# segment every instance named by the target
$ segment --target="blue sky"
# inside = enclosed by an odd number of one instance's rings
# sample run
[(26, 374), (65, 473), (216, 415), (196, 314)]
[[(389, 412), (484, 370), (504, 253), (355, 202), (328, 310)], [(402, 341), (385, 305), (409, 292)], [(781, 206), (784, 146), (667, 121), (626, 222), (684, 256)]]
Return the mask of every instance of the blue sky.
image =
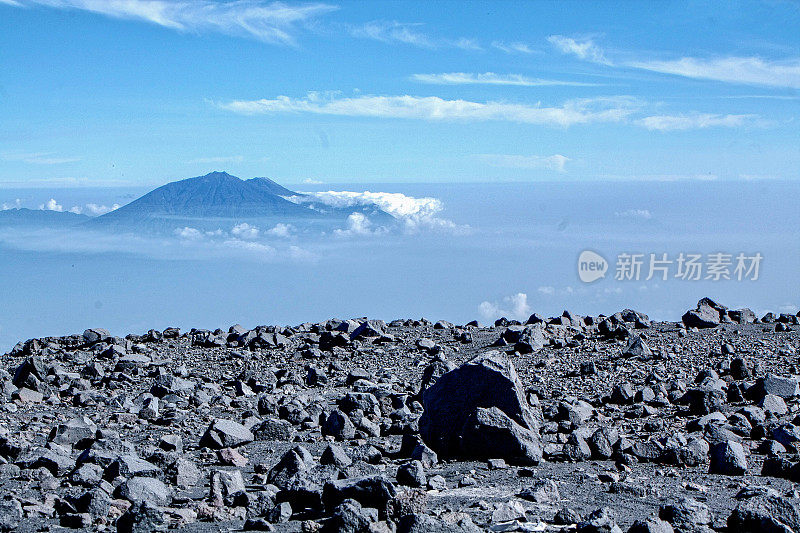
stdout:
[(721, 9), (718, 3), (686, 2), (486, 2), (421, 2), (295, 3), (132, 0), (0, 0), (0, 186), (150, 185), (224, 169), (242, 177), (268, 176), (282, 182), (431, 182), (569, 180), (800, 179), (800, 4), (793, 2), (734, 2)]

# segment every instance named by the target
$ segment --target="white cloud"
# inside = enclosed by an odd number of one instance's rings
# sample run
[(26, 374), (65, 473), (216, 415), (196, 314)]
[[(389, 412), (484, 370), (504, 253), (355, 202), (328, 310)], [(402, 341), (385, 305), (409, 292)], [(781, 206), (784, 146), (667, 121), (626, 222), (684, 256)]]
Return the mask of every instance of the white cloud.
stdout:
[(60, 157), (51, 152), (24, 153), (14, 152), (5, 152), (0, 157), (1, 160), (12, 162), (22, 162), (30, 164), (45, 165), (56, 165), (80, 161), (80, 158), (74, 157)]
[(650, 130), (667, 131), (698, 129), (703, 129), (711, 127), (738, 127), (750, 124), (754, 124), (758, 123), (758, 115), (744, 114), (736, 115), (730, 114), (726, 115), (703, 113), (695, 113), (697, 114), (679, 115), (661, 115), (645, 117), (636, 121), (637, 124), (641, 125)]
[(307, 203), (317, 201), (329, 206), (341, 208), (364, 206), (375, 206), (397, 218), (415, 216), (431, 216), (443, 209), (441, 201), (432, 197), (413, 197), (398, 193), (363, 191), (365, 192), (341, 191), (325, 191), (321, 192), (306, 193), (306, 197), (291, 197), (291, 201)]
[(371, 21), (361, 26), (351, 27), (350, 30), (351, 35), (362, 38), (367, 38), (387, 43), (391, 43), (396, 42), (424, 48), (434, 48), (433, 41), (426, 35), (416, 30), (421, 24), (415, 24), (403, 23), (395, 21)]
[(554, 171), (561, 173), (565, 172), (565, 164), (571, 159), (559, 154), (548, 156), (529, 155), (531, 156), (507, 154), (477, 154), (476, 157), (487, 165), (495, 167), (506, 168), (535, 169), (542, 169)]
[(740, 84), (747, 84), (791, 88), (796, 89), (800, 88), (800, 58), (796, 58), (778, 61), (769, 61), (756, 57), (737, 57), (733, 56), (708, 59), (685, 57), (677, 60), (657, 61), (646, 61), (630, 62), (629, 66), (652, 71), (691, 78), (712, 80)]
[(194, 240), (199, 240), (203, 238), (203, 233), (199, 230), (195, 228), (187, 227), (182, 228), (176, 228), (173, 233), (178, 237), (183, 239)]
[(319, 3), (291, 5), (280, 2), (267, 2), (260, 0), (241, 0), (229, 2), (220, 2), (208, 0), (180, 0), (176, 1), (160, 0), (17, 0), (16, 4), (23, 7), (38, 6), (69, 10), (82, 10), (114, 18), (142, 21), (182, 32), (200, 32), (209, 31), (252, 38), (265, 42), (291, 45), (295, 43), (294, 34), (302, 24), (337, 9), (335, 6)]
[(538, 287), (537, 291), (542, 294), (547, 295), (554, 295), (555, 293), (555, 288), (551, 286), (540, 286), (542, 287)]
[(625, 211), (619, 212), (615, 212), (615, 216), (625, 218), (632, 218), (651, 219), (652, 215), (650, 211), (646, 209), (630, 209)]
[(527, 294), (523, 293), (519, 293), (504, 298), (501, 304), (485, 301), (479, 305), (479, 310), (484, 319), (489, 320), (493, 320), (502, 316), (522, 321), (527, 319), (531, 313), (531, 309), (527, 301)]
[(79, 206), (73, 206), (73, 207), (69, 209), (69, 212), (76, 214), (82, 214), (83, 210), (84, 209)]
[(531, 48), (526, 44), (521, 42), (517, 42), (507, 43), (500, 41), (495, 41), (491, 43), (493, 47), (506, 53), (512, 53), (531, 54), (538, 53), (538, 51)]
[(51, 198), (44, 204), (40, 204), (39, 209), (41, 210), (45, 210), (61, 212), (63, 211), (63, 205), (58, 204), (56, 200)]
[(451, 221), (436, 216), (443, 208), (441, 201), (432, 197), (413, 197), (398, 193), (381, 192), (325, 191), (307, 193), (303, 196), (289, 197), (289, 200), (298, 203), (307, 203), (312, 204), (316, 202), (332, 207), (341, 208), (362, 207), (376, 207), (400, 220), (406, 233), (415, 233), (424, 229), (428, 229), (460, 234), (469, 233), (469, 226), (458, 225)]
[(325, 183), (322, 181), (310, 178), (305, 178), (302, 183), (304, 184), (317, 185)]
[(373, 225), (367, 216), (360, 212), (356, 212), (349, 215), (346, 222), (346, 229), (338, 229), (334, 230), (334, 235), (341, 237), (375, 235), (385, 233), (385, 228), (378, 227), (373, 229)]
[(520, 104), (493, 101), (487, 102), (478, 102), (463, 100), (448, 100), (437, 97), (399, 96), (362, 96), (343, 98), (311, 92), (304, 98), (294, 98), (281, 95), (274, 99), (239, 100), (219, 105), (222, 109), (246, 115), (285, 113), (308, 113), (326, 115), (431, 120), (502, 121), (567, 127), (571, 125), (598, 122), (619, 122), (628, 117), (638, 105), (633, 98), (622, 97), (569, 100), (559, 107), (544, 107), (540, 105)]
[(20, 209), (21, 207), (21, 199), (15, 199), (14, 203), (10, 204), (3, 202), (1, 210)]
[[(755, 85), (796, 89), (800, 88), (800, 58), (796, 57), (778, 60), (768, 60), (758, 57), (727, 56), (711, 58), (683, 57), (679, 59), (663, 60), (641, 60), (621, 62), (617, 65), (690, 78), (710, 80), (736, 84)], [(559, 35), (548, 36), (548, 41), (559, 49), (562, 53), (574, 55), (581, 59), (610, 66), (615, 64), (605, 57), (604, 51), (589, 38), (570, 38)]]
[(277, 237), (286, 238), (290, 237), (295, 228), (290, 224), (278, 223), (272, 228), (266, 231), (267, 234), (273, 236)]
[(452, 73), (422, 74), (412, 74), (411, 79), (419, 82), (431, 84), (448, 85), (480, 84), (489, 85), (520, 86), (525, 86), (529, 87), (538, 86), (595, 86), (596, 84), (547, 79), (533, 78), (517, 74), (498, 74), (490, 72), (478, 73), (450, 72)]
[(406, 23), (395, 21), (376, 20), (357, 26), (350, 26), (349, 31), (352, 36), (359, 38), (366, 38), (389, 44), (398, 43), (429, 49), (445, 47), (452, 47), (467, 50), (482, 50), (481, 46), (474, 40), (466, 38), (450, 39), (433, 37), (421, 31), (422, 23)]
[(93, 203), (87, 203), (86, 206), (86, 210), (92, 215), (97, 216), (102, 215), (111, 211), (118, 209), (121, 205), (115, 203), (110, 207), (104, 205), (100, 205)]
[(547, 38), (548, 41), (563, 53), (574, 55), (583, 60), (586, 60), (601, 64), (611, 65), (611, 61), (607, 60), (602, 50), (589, 38), (578, 38), (580, 39), (571, 38), (560, 35), (552, 35)]
[(464, 50), (483, 50), (482, 46), (474, 39), (460, 38), (452, 41), (448, 41), (449, 44), (457, 48)]
[(251, 225), (247, 223), (242, 223), (232, 227), (231, 234), (238, 238), (248, 240), (252, 240), (258, 238), (260, 231), (258, 227)]

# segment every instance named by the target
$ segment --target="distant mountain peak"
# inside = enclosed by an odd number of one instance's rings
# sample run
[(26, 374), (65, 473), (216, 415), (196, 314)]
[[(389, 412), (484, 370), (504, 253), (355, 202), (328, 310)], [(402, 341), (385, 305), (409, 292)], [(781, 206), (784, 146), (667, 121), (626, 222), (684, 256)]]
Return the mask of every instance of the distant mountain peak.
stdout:
[(231, 227), (240, 222), (263, 225), (289, 221), (296, 222), (301, 221), (344, 220), (355, 209), (334, 207), (311, 209), (308, 205), (290, 201), (286, 198), (304, 195), (288, 189), (265, 176), (243, 180), (224, 171), (214, 171), (202, 176), (171, 182), (155, 189), (126, 205), (89, 221), (92, 226), (138, 228), (170, 233), (183, 226), (208, 228), (212, 231), (225, 225)]
[(204, 182), (211, 182), (218, 181), (222, 182), (239, 181), (243, 181), (243, 180), (224, 171), (214, 171), (205, 175), (187, 179), (181, 180), (177, 183), (193, 181)]

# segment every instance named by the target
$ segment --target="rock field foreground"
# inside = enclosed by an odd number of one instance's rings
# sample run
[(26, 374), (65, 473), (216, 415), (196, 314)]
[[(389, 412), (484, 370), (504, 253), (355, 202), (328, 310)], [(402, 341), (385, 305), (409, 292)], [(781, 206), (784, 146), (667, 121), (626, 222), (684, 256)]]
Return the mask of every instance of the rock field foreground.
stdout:
[(225, 531), (460, 532), (483, 531), (673, 532), (800, 533), (800, 407), (798, 315), (783, 314), (757, 318), (749, 309), (731, 310), (704, 298), (678, 322), (653, 322), (645, 314), (628, 309), (610, 316), (588, 317), (567, 313), (550, 319), (534, 314), (524, 324), (501, 319), (491, 326), (415, 320), (338, 320), (295, 326), (181, 331), (175, 328), (119, 338), (99, 328), (66, 337), (33, 339), (17, 345), (0, 364), (0, 531), (101, 530), (136, 531)]

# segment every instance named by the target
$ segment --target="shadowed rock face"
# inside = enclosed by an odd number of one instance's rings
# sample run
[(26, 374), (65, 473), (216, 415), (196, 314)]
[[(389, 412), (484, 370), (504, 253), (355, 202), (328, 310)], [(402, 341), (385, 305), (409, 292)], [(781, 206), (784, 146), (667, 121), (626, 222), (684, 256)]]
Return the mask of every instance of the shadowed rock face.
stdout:
[(722, 318), (727, 312), (727, 308), (718, 304), (709, 298), (704, 298), (699, 301), (695, 310), (688, 311), (683, 315), (682, 320), (687, 327), (708, 328), (714, 327), (720, 324)]
[[(481, 357), (443, 375), (423, 393), (424, 412), (420, 420), (420, 432), (423, 439), (433, 450), (445, 457), (502, 457), (513, 461), (536, 462), (541, 458), (541, 450), (536, 452), (539, 427), (529, 405), (525, 399), (523, 389), (512, 363), (498, 352), (489, 352)], [(479, 426), (494, 434), (494, 447), (482, 437), (486, 432), (476, 431)]]

